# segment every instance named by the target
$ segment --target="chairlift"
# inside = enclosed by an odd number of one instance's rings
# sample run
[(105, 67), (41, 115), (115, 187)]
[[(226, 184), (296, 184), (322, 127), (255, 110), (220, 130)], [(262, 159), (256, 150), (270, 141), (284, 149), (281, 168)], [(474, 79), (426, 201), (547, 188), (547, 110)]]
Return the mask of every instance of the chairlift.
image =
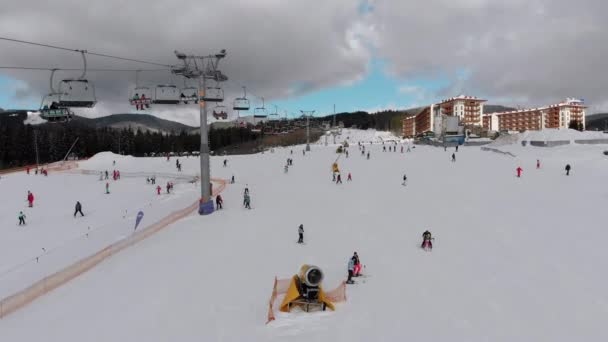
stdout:
[(130, 104), (134, 106), (139, 110), (143, 110), (145, 105), (146, 108), (150, 108), (150, 106), (153, 100), (153, 91), (150, 87), (142, 86), (139, 83), (139, 79), (138, 75), (139, 73), (139, 69), (136, 73), (136, 84), (135, 88), (131, 92), (129, 98)]
[[(96, 102), (95, 89), (94, 84), (86, 79), (87, 65), (85, 51), (80, 51), (83, 59), (84, 68), (82, 73), (78, 79), (65, 79), (60, 82), (58, 92), (55, 92), (52, 88), (52, 93), (59, 93), (59, 101), (58, 105), (62, 107), (70, 107), (91, 108), (95, 106)], [(54, 72), (51, 75), (51, 89), (52, 87), (52, 80)]]
[(222, 105), (218, 105), (213, 109), (213, 113), (212, 114), (215, 119), (222, 119), (226, 120), (228, 116), (226, 107)]
[(198, 103), (198, 89), (197, 87), (189, 86), (186, 85), (186, 80), (184, 77), (184, 88), (181, 89), (180, 98), (181, 101), (185, 104), (194, 103), (194, 104)]
[(262, 96), (262, 106), (254, 109), (254, 118), (265, 118), (269, 115), (268, 114), (265, 107), (264, 106), (264, 99)]
[(224, 94), (223, 89), (218, 86), (214, 87), (206, 87), (205, 92), (203, 97), (204, 101), (211, 102), (223, 102), (224, 98)]
[(243, 87), (244, 92), (244, 96), (239, 98), (236, 98), (233, 103), (233, 109), (238, 111), (243, 110), (249, 110), (250, 106), (249, 100), (246, 97), (246, 89), (247, 88)]
[(49, 94), (43, 98), (40, 110), (40, 114), (43, 119), (53, 122), (64, 121), (69, 121), (74, 114), (69, 108), (61, 107), (59, 105), (59, 94)]
[(163, 104), (174, 105), (180, 103), (180, 92), (178, 88), (174, 85), (156, 85), (154, 92), (154, 97), (153, 104)]

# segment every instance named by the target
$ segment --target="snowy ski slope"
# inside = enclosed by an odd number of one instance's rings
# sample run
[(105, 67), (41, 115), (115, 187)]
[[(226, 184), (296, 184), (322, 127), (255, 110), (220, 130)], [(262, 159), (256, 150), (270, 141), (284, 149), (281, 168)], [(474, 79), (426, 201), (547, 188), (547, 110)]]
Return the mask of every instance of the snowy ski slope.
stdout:
[[(606, 186), (608, 160), (601, 152), (606, 146), (565, 146), (554, 148), (510, 147), (516, 157), (481, 151), (479, 147), (460, 147), (455, 164), (449, 161), (454, 150), (420, 146), (408, 153), (382, 152), (382, 144), (366, 145), (372, 159), (366, 160), (357, 149), (356, 140), (378, 140), (374, 131), (345, 131), (342, 137), (351, 136), (350, 158), (339, 158), (344, 184), (332, 184), (330, 166), (336, 159), (335, 146), (312, 145), (312, 152), (302, 156), (302, 146), (269, 152), (250, 156), (229, 156), (227, 168), (221, 167), (222, 157), (212, 157), (212, 176), (226, 179), (235, 174), (237, 184), (228, 186), (224, 192), (225, 209), (210, 216), (192, 215), (121, 253), (0, 322), (0, 341), (394, 341), (598, 341), (607, 340), (608, 300), (605, 269), (608, 252), (603, 246), (608, 236), (603, 211), (608, 200)], [(50, 231), (72, 232), (80, 229), (71, 216), (76, 197), (82, 196), (85, 214), (89, 208), (108, 213), (87, 215), (88, 222), (102, 224), (113, 221), (110, 214), (126, 206), (134, 208), (159, 199), (141, 178), (123, 179), (114, 185), (111, 204), (95, 176), (51, 175), (45, 179), (16, 175), (0, 179), (2, 201), (13, 207), (2, 209), (2, 241), (8, 236), (31, 249), (52, 239)], [(277, 320), (265, 326), (267, 304), (274, 277), (291, 277), (304, 262), (320, 266), (326, 274), (325, 287), (332, 288), (345, 278), (347, 260), (357, 250), (369, 276), (348, 287), (347, 303), (337, 305), (337, 312), (277, 314)], [(175, 159), (124, 158), (117, 162), (123, 172), (174, 172)], [(184, 182), (176, 195), (145, 212), (176, 209), (196, 197), (198, 187)], [(28, 228), (16, 227), (15, 211), (24, 206), (26, 189), (39, 187), (37, 208), (28, 213)], [(435, 235), (434, 250), (429, 253), (420, 250), (421, 234), (427, 228)], [(113, 157), (103, 154), (80, 167), (93, 169), (106, 167)], [(247, 183), (251, 192), (253, 210), (242, 209), (242, 191)], [(181, 159), (186, 173), (196, 174), (198, 159)], [(306, 245), (296, 245), (298, 224), (304, 223)], [(286, 175), (282, 167), (291, 155), (295, 164)], [(522, 178), (514, 177), (517, 165), (524, 169)], [(567, 178), (563, 169), (567, 162), (573, 167)], [(407, 187), (400, 185), (404, 171), (408, 177)], [(16, 250), (2, 257), (18, 259)], [(541, 159), (542, 169), (535, 169), (536, 159)], [(354, 181), (345, 181), (350, 171)]]

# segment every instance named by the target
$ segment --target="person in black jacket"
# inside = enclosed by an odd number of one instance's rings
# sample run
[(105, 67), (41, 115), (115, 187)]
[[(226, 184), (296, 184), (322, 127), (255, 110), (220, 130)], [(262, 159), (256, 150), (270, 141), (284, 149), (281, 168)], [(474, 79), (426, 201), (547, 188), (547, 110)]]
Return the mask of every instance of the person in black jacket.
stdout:
[(300, 224), (300, 225), (298, 229), (299, 238), (298, 243), (303, 243), (303, 237), (304, 231), (303, 224)]
[(75, 218), (78, 212), (79, 214), (80, 212), (81, 216), (85, 216), (84, 215), (82, 211), (82, 207), (80, 202), (78, 200), (75, 206), (75, 208), (74, 216)]
[(568, 163), (565, 168), (566, 172), (566, 175), (569, 176), (569, 173), (571, 169), (571, 167)]

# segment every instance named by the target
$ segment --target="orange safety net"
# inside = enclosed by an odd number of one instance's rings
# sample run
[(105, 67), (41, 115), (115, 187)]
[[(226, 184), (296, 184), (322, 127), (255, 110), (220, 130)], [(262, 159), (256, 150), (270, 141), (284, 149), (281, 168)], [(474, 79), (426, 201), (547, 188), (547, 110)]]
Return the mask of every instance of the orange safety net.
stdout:
[[(185, 208), (176, 211), (124, 239), (118, 241), (89, 256), (79, 260), (63, 269), (52, 274), (42, 279), (10, 296), (0, 299), (0, 319), (25, 306), (45, 294), (61, 286), (85, 272), (91, 269), (107, 258), (139, 242), (165, 228), (171, 224), (189, 215), (197, 210), (199, 206), (199, 200)], [(212, 178), (213, 182), (219, 184), (213, 191), (214, 196), (218, 194), (224, 190), (226, 186), (226, 180)]]
[[(275, 277), (273, 289), (269, 302), (269, 305), (267, 319), (266, 325), (267, 324), (276, 319), (274, 312), (274, 304), (276, 300), (279, 295), (284, 295), (287, 291), (291, 282), (291, 278), (278, 279)], [(334, 289), (330, 291), (325, 292), (326, 299), (334, 303), (338, 302), (342, 302), (346, 301), (346, 284), (343, 280), (340, 285)]]

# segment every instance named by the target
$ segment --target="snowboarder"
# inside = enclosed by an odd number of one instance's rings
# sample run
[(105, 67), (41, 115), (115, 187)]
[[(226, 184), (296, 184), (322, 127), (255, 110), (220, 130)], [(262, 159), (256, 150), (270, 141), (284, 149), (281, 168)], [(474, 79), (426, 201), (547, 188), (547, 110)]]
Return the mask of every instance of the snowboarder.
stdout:
[(156, 189), (157, 191), (157, 195), (160, 195), (161, 193), (162, 188), (161, 188), (159, 184)]
[(82, 207), (80, 202), (78, 201), (77, 200), (75, 207), (74, 217), (76, 217), (77, 213), (79, 213), (82, 215), (80, 216), (84, 216), (83, 212), (82, 211)]
[(348, 262), (348, 277), (346, 283), (349, 284), (354, 284), (354, 282), (352, 279), (352, 278), (354, 274), (354, 262), (353, 258), (350, 258)]
[(250, 198), (249, 193), (246, 193), (244, 196), (244, 204), (245, 208), (250, 209), (251, 209), (250, 204), (251, 199)]
[(336, 180), (336, 184), (342, 184), (341, 176), (342, 175), (338, 174)]
[(19, 225), (25, 225), (26, 223), (25, 224), (25, 219), (26, 217), (22, 211), (21, 210), (18, 216), (19, 221)]
[(223, 200), (220, 194), (219, 193), (216, 197), (216, 209), (223, 209)]
[(29, 207), (33, 207), (34, 197), (33, 192), (32, 194), (29, 190), (28, 192), (27, 199), (29, 206)]
[(431, 240), (435, 240), (432, 237), (431, 233), (427, 230), (422, 234), (423, 240), (421, 247), (422, 248), (426, 250), (431, 250), (432, 248), (432, 244)]
[(359, 257), (357, 253), (358, 252), (354, 252), (352, 259), (354, 263), (354, 267), (353, 274), (354, 277), (358, 277), (362, 274), (360, 274), (361, 270), (361, 265)]
[(303, 242), (303, 237), (304, 231), (303, 224), (300, 224), (299, 228), (298, 226), (298, 232), (299, 236), (298, 243), (302, 244)]
[(352, 181), (352, 177), (350, 172), (349, 172), (347, 177), (347, 181)]
[(566, 175), (569, 176), (569, 171), (570, 173), (571, 168), (570, 164), (567, 164), (565, 167)]
[(539, 159), (537, 159), (536, 164), (536, 168), (539, 169), (540, 169), (540, 163)]
[(522, 177), (521, 176), (521, 174), (523, 170), (520, 166), (516, 169), (517, 175), (518, 178)]
[(456, 157), (454, 152), (452, 155), (452, 157), (451, 161), (454, 162), (456, 161)]
[(109, 184), (107, 181), (105, 186), (106, 190), (106, 194), (107, 194), (111, 193), (109, 191)]
[(403, 176), (403, 180), (402, 184), (404, 187), (407, 183), (407, 177), (405, 173)]

